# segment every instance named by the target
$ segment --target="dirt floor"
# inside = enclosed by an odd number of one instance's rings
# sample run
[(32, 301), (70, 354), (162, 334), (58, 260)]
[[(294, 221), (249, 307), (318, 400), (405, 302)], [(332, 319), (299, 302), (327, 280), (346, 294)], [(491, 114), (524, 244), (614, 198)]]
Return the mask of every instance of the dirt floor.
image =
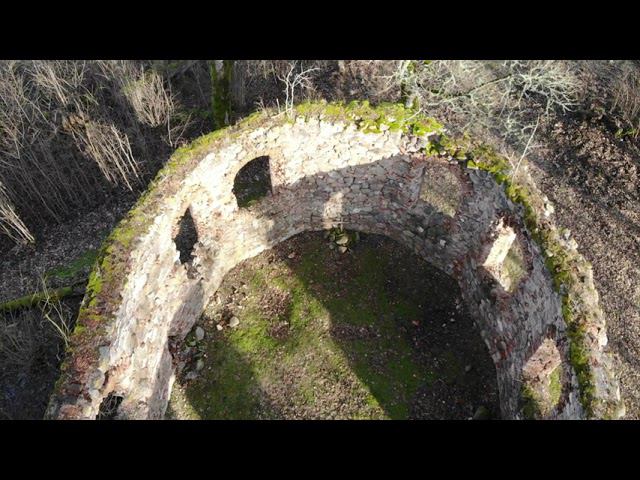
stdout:
[[(39, 290), (45, 277), (49, 280), (49, 285), (55, 287), (68, 284), (68, 279), (63, 273), (61, 277), (57, 275), (52, 275), (68, 268), (76, 261), (88, 263), (91, 252), (96, 252), (111, 231), (132, 206), (135, 201), (135, 195), (130, 193), (122, 196), (117, 200), (107, 203), (98, 208), (79, 217), (58, 225), (51, 225), (42, 231), (35, 246), (17, 246), (0, 251), (1, 264), (0, 273), (0, 302), (12, 299)], [(88, 274), (90, 265), (86, 265), (83, 273)]]
[(469, 419), (483, 406), (494, 418), (498, 415), (495, 369), (477, 329), (464, 308), (456, 282), (393, 241), (382, 236), (364, 235), (347, 253), (339, 253), (320, 231), (299, 235), (254, 258), (243, 262), (228, 274), (204, 314), (184, 343), (172, 346), (179, 373), (166, 418), (239, 419)]

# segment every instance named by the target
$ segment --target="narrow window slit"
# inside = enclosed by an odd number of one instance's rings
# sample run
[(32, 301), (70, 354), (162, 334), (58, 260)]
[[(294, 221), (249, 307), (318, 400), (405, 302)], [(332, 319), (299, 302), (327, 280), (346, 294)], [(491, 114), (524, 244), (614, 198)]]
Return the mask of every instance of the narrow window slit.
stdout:
[(193, 264), (195, 245), (198, 241), (198, 237), (197, 230), (189, 207), (178, 223), (178, 231), (173, 240), (179, 253), (180, 263), (189, 265)]

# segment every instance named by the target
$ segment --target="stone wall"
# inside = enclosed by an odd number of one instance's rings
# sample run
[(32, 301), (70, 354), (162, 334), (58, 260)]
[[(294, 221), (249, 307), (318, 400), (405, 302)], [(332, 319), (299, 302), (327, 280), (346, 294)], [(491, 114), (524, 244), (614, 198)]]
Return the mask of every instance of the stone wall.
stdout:
[[(548, 418), (584, 418), (576, 375), (571, 364), (562, 307), (541, 252), (523, 224), (521, 207), (511, 202), (489, 173), (464, 167), (464, 162), (426, 155), (423, 148), (432, 132), (417, 136), (396, 129), (381, 128), (381, 132), (367, 133), (354, 122), (325, 118), (321, 115), (297, 116), (294, 121), (270, 118), (236, 127), (203, 144), (196, 154), (161, 174), (153, 187), (118, 232), (128, 232), (126, 242), (112, 238), (93, 274), (101, 286), (85, 299), (78, 321), (80, 332), (72, 337), (70, 353), (47, 411), (50, 418), (96, 418), (103, 400), (111, 394), (122, 398), (116, 418), (163, 418), (174, 378), (169, 345), (172, 339), (185, 337), (228, 271), (241, 262), (298, 233), (342, 225), (348, 229), (386, 235), (402, 243), (457, 280), (495, 364), (503, 418), (521, 418), (523, 369), (545, 341), (553, 340), (561, 357), (563, 394)], [(268, 155), (272, 192), (249, 208), (239, 208), (233, 192), (234, 179), (241, 168), (253, 159)], [(507, 226), (513, 234), (507, 240), (518, 242), (524, 257), (524, 275), (508, 293), (487, 266), (491, 251), (499, 251)], [(174, 242), (177, 224), (188, 209), (194, 221), (197, 233), (192, 262), (182, 264)], [(603, 393), (619, 401), (616, 379), (611, 376), (601, 379)], [(449, 183), (445, 189), (438, 181), (439, 175)]]

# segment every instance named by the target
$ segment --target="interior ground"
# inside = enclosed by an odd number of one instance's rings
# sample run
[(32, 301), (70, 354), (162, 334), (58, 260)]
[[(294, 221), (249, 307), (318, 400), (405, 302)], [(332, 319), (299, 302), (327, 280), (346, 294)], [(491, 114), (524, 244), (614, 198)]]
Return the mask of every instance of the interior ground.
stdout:
[(465, 308), (455, 281), (389, 238), (364, 234), (347, 252), (341, 253), (322, 231), (298, 235), (241, 264), (229, 272), (205, 312), (184, 343), (171, 346), (179, 373), (166, 417), (182, 419), (468, 419), (478, 412), (488, 412), (494, 418), (499, 415), (495, 368), (476, 327)]

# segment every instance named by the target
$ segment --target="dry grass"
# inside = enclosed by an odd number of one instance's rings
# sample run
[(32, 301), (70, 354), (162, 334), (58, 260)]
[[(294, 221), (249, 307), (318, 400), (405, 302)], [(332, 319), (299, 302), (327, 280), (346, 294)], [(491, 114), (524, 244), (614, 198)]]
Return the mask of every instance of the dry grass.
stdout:
[[(36, 306), (0, 314), (0, 396), (0, 418), (12, 419), (41, 418), (65, 351), (77, 311), (69, 302), (59, 302), (52, 295)], [(44, 292), (48, 293), (47, 286), (43, 283)]]
[(632, 63), (624, 63), (621, 69), (620, 75), (616, 77), (613, 83), (613, 107), (620, 115), (624, 123), (628, 126), (629, 133), (636, 139), (640, 134), (640, 65)]
[(33, 243), (35, 240), (32, 234), (17, 214), (11, 202), (7, 196), (2, 183), (0, 183), (0, 230), (12, 240), (17, 243)]
[(180, 116), (168, 82), (143, 62), (121, 61), (65, 61), (0, 61), (0, 206), (0, 231), (15, 241), (33, 241), (32, 226), (42, 221), (59, 221), (75, 208), (99, 204), (114, 185), (133, 190), (145, 184), (141, 180), (157, 169), (163, 157), (159, 153), (165, 146), (175, 147), (186, 127), (184, 116)]
[[(210, 101), (211, 95), (201, 77), (207, 75), (207, 61), (64, 61), (0, 61), (0, 232), (15, 242), (33, 242), (33, 227), (42, 222), (63, 220), (77, 207), (97, 206), (116, 186), (134, 190), (143, 186), (165, 156), (158, 154), (160, 144), (172, 149), (183, 142), (185, 131), (195, 118), (207, 119), (207, 109), (181, 110), (179, 98), (200, 98), (199, 104)], [(591, 108), (585, 96), (595, 82), (603, 87), (600, 96), (615, 118), (619, 137), (637, 137), (640, 133), (640, 64), (636, 61), (572, 61), (538, 60), (528, 61), (424, 60), (246, 60), (234, 62), (231, 102), (245, 115), (256, 108), (275, 107), (288, 112), (293, 104), (309, 99), (391, 101), (402, 100), (444, 120), (453, 133), (470, 133), (493, 142), (510, 157), (514, 167), (527, 155), (537, 151), (542, 142), (538, 128), (542, 119), (554, 112)], [(179, 78), (194, 77), (186, 95), (178, 89), (175, 96), (170, 85)]]

